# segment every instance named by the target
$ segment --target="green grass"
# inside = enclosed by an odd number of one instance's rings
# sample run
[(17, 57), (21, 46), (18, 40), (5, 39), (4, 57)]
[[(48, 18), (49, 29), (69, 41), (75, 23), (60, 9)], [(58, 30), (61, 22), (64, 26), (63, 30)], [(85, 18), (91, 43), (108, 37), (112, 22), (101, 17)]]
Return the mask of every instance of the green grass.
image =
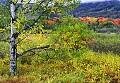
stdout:
[(94, 43), (95, 41), (93, 49), (94, 51), (105, 52), (111, 52), (115, 53), (120, 54), (120, 34), (101, 34), (103, 33), (100, 34), (96, 33), (94, 37)]
[[(119, 52), (120, 40), (120, 35), (114, 34), (95, 34), (94, 40), (95, 42), (96, 48), (95, 50), (101, 49), (98, 51), (104, 52), (105, 48), (107, 50), (106, 53), (102, 53), (94, 52), (90, 50), (79, 50), (75, 52), (70, 54), (70, 55), (74, 56), (73, 55), (76, 57), (72, 57), (72, 58), (66, 54), (62, 53), (63, 54), (52, 52), (54, 51), (47, 51), (48, 56), (47, 58), (46, 51), (44, 51), (39, 53), (39, 51), (36, 51), (35, 54), (29, 53), (25, 54), (25, 55), (18, 58), (17, 63), (17, 76), (11, 77), (9, 75), (9, 56), (7, 52), (9, 52), (9, 44), (7, 43), (1, 42), (0, 45), (2, 46), (0, 50), (1, 50), (1, 53), (6, 53), (3, 60), (1, 57), (0, 62), (0, 83), (92, 83), (107, 83), (111, 82), (118, 83), (120, 82), (120, 56), (119, 54), (107, 53), (110, 48), (113, 51), (115, 51)], [(24, 40), (20, 43), (18, 48), (18, 52), (22, 52), (25, 50), (35, 46), (42, 46), (46, 44), (48, 40), (43, 38), (41, 35), (33, 35)], [(28, 44), (27, 46), (25, 43), (26, 41)], [(21, 48), (23, 45), (24, 49)], [(115, 49), (113, 50), (113, 47), (115, 47)], [(41, 42), (45, 41), (44, 42), (44, 43)], [(110, 47), (111, 45), (112, 47), (112, 48)], [(5, 47), (7, 46), (8, 48)]]
[[(110, 83), (119, 83), (120, 81), (120, 58), (119, 54), (120, 48), (120, 35), (114, 34), (95, 34), (94, 38), (95, 46), (93, 49), (96, 51), (100, 51), (101, 53), (98, 52), (94, 52), (91, 50), (86, 48), (87, 44), (92, 44), (92, 40), (91, 31), (88, 31), (86, 27), (88, 26), (85, 24), (76, 24), (76, 21), (74, 27), (73, 24), (68, 25), (70, 23), (66, 22), (58, 26), (53, 32), (49, 32), (52, 34), (28, 34), (29, 36), (17, 45), (17, 53), (21, 53), (31, 48), (44, 46), (50, 44), (52, 44), (49, 50), (47, 49), (44, 50), (38, 49), (27, 53), (17, 59), (17, 75), (15, 76), (9, 76), (9, 70), (10, 62), (9, 57), (10, 59), (9, 50), (9, 43), (0, 42), (0, 54), (1, 52), (0, 56), (3, 56), (4, 53), (4, 57), (0, 58), (0, 83)], [(21, 34), (18, 39), (17, 41), (24, 38), (26, 34)], [(102, 53), (104, 51), (107, 53)], [(117, 52), (118, 54), (113, 54)], [(53, 35), (53, 37), (49, 36)]]
[[(84, 53), (83, 56), (65, 61), (60, 60), (56, 59), (51, 59), (45, 60), (39, 56), (35, 55), (36, 56), (23, 56), (19, 58), (18, 59), (18, 67), (17, 76), (13, 77), (9, 77), (7, 74), (9, 73), (9, 57), (6, 57), (4, 60), (0, 59), (0, 67), (1, 65), (0, 72), (0, 83), (22, 83), (20, 82), (27, 83), (79, 83), (92, 83), (108, 83), (111, 81), (116, 81), (119, 83), (120, 81), (120, 58), (118, 55), (110, 54), (104, 54), (97, 53), (90, 51)], [(25, 60), (27, 62), (23, 64), (21, 60)]]

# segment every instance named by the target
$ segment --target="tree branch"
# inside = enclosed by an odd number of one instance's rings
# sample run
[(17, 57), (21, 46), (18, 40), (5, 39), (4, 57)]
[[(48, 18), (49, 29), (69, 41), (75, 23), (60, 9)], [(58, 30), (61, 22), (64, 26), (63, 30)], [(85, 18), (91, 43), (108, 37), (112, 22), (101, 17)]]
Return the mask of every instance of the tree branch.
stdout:
[(51, 46), (49, 45), (45, 45), (47, 46), (37, 47), (31, 48), (27, 50), (20, 54), (17, 54), (17, 58), (33, 50), (42, 49), (40, 50), (45, 50), (49, 48)]
[(0, 42), (9, 42), (7, 43), (11, 42), (6, 39), (2, 40), (0, 40)]

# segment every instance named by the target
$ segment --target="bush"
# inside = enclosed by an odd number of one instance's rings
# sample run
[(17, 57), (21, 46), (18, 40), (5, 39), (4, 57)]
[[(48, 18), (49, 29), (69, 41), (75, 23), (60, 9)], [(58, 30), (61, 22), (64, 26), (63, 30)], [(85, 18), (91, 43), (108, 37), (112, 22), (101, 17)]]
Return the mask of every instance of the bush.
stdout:
[(58, 54), (61, 53), (61, 55), (66, 55), (71, 56), (71, 53), (78, 50), (82, 50), (87, 48), (88, 47), (89, 47), (92, 37), (92, 31), (88, 30), (88, 24), (86, 23), (81, 23), (80, 20), (76, 19), (71, 18), (73, 17), (70, 17), (66, 18), (61, 18), (61, 23), (57, 24), (56, 24), (55, 28), (52, 32), (51, 40), (53, 40), (51, 41), (55, 44), (54, 46), (56, 47), (52, 47), (57, 51), (58, 49), (59, 53), (57, 52)]
[(0, 58), (0, 76), (2, 76), (6, 74), (9, 74), (9, 60), (8, 56), (5, 56), (4, 59)]
[(10, 46), (8, 42), (0, 42), (0, 58), (3, 58), (11, 52), (8, 50), (10, 50)]

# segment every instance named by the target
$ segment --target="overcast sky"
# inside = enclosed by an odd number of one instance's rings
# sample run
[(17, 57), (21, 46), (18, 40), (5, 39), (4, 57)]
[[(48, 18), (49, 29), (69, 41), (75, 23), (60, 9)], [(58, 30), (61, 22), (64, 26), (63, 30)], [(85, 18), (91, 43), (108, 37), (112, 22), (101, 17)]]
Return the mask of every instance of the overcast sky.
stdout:
[(86, 2), (90, 2), (101, 1), (110, 1), (108, 0), (81, 0), (82, 3)]

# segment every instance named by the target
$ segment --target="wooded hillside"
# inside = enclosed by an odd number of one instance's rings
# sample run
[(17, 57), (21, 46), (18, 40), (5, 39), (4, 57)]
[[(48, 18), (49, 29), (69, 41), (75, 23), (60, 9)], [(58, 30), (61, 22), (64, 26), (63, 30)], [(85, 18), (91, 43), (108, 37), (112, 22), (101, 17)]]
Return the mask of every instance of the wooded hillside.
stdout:
[(107, 1), (103, 2), (89, 3), (81, 3), (80, 6), (79, 6), (71, 12), (69, 13), (72, 14), (76, 17), (84, 17), (89, 16), (98, 17), (102, 17), (115, 18), (115, 19), (120, 18), (120, 1), (114, 1), (116, 0), (112, 1)]

